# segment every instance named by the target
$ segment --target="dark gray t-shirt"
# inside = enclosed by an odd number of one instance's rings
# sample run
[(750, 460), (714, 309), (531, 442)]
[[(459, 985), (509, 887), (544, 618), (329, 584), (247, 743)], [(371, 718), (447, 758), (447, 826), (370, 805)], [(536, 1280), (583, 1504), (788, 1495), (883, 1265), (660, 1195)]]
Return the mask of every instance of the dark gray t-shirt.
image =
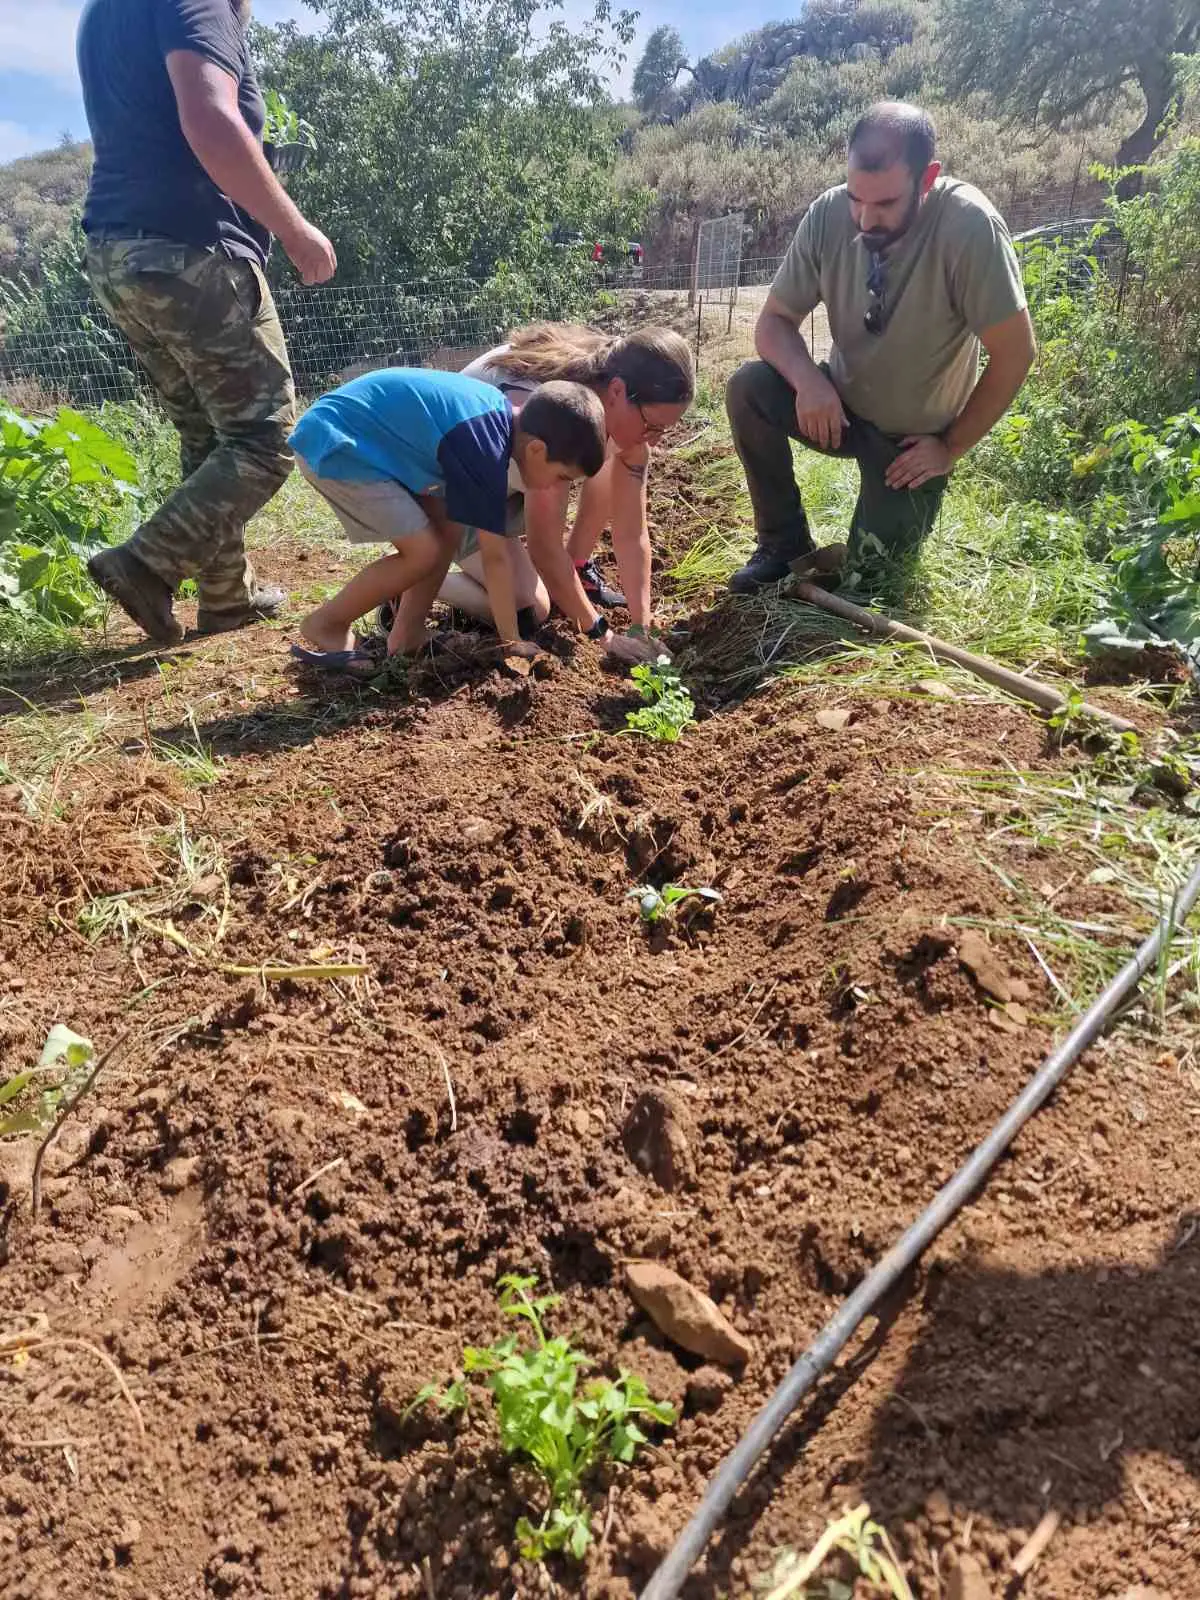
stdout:
[(957, 179), (938, 178), (909, 232), (888, 250), (885, 323), (880, 335), (866, 330), (868, 255), (852, 219), (846, 185), (829, 190), (810, 205), (770, 291), (801, 322), (820, 302), (826, 305), (833, 345), (829, 363), (833, 382), (847, 407), (885, 432), (897, 436), (941, 433), (961, 412), (977, 381), (981, 333), (1023, 309), (1026, 302), (1019, 265), (1004, 221), (980, 191)]
[(77, 57), (95, 158), (83, 219), (85, 232), (127, 233), (144, 231), (203, 248), (219, 247), (231, 256), (252, 259), (265, 266), (270, 241), (268, 232), (224, 195), (205, 172), (184, 137), (166, 64), (168, 52), (189, 50), (218, 66), (237, 81), (240, 112), (254, 136), (261, 137), (265, 116), (264, 103), (249, 60), (245, 32), (230, 0), (88, 0), (77, 35)]

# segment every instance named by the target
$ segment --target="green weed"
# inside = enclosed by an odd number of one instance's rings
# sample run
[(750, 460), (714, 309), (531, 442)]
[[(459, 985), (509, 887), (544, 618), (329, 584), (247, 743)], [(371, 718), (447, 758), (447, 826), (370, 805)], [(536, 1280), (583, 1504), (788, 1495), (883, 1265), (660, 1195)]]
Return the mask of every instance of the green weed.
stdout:
[(593, 1467), (605, 1460), (631, 1464), (646, 1438), (638, 1419), (669, 1426), (677, 1419), (673, 1406), (652, 1399), (642, 1379), (622, 1371), (617, 1380), (592, 1379), (579, 1386), (580, 1375), (592, 1364), (566, 1337), (547, 1337), (543, 1314), (559, 1303), (558, 1295), (533, 1296), (537, 1279), (509, 1273), (500, 1279), (500, 1308), (505, 1315), (523, 1321), (532, 1332), (532, 1345), (515, 1333), (488, 1347), (466, 1347), (463, 1353), (463, 1376), (445, 1386), (429, 1384), (414, 1397), (409, 1413), (430, 1402), (447, 1414), (468, 1408), (472, 1379), (481, 1378), (492, 1395), (502, 1444), (507, 1454), (530, 1461), (545, 1481), (547, 1503), (537, 1523), (524, 1516), (516, 1524), (518, 1548), (525, 1559), (541, 1560), (554, 1551), (565, 1551), (579, 1561), (592, 1540), (591, 1519), (583, 1482)]
[(626, 898), (638, 901), (640, 917), (645, 922), (652, 925), (662, 922), (671, 916), (678, 905), (692, 898), (697, 898), (710, 904), (720, 903), (723, 897), (720, 892), (710, 887), (694, 887), (668, 883), (661, 890), (651, 886), (628, 891)]
[(0, 1118), (0, 1136), (45, 1132), (52, 1124), (63, 1101), (72, 1097), (90, 1073), (95, 1050), (91, 1041), (77, 1034), (62, 1024), (56, 1024), (50, 1031), (36, 1066), (12, 1076), (0, 1086), (0, 1108), (10, 1105), (32, 1088), (36, 1090), (25, 1106)]
[(186, 784), (192, 787), (206, 787), (218, 783), (224, 774), (225, 763), (214, 755), (211, 747), (205, 745), (200, 735), (193, 708), (188, 707), (187, 718), (193, 736), (191, 742), (178, 744), (156, 739), (152, 740), (152, 754), (158, 759), (176, 767)]
[(829, 1525), (809, 1553), (802, 1557), (791, 1551), (785, 1552), (776, 1563), (766, 1600), (837, 1600), (852, 1600), (856, 1584), (831, 1577), (823, 1579), (819, 1588), (809, 1588), (810, 1581), (831, 1556), (838, 1555), (848, 1558), (856, 1575), (885, 1587), (894, 1600), (913, 1600), (912, 1592), (901, 1570), (899, 1560), (885, 1529), (871, 1519), (869, 1505), (863, 1503)]

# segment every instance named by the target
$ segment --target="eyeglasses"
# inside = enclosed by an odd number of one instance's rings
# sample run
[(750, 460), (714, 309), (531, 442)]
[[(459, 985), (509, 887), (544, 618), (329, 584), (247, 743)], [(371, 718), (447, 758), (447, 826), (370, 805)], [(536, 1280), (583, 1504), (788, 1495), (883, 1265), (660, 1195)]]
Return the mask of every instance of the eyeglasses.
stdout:
[(869, 256), (869, 267), (867, 279), (868, 306), (864, 316), (864, 327), (871, 335), (879, 335), (884, 331), (887, 264), (882, 252), (870, 251)]
[[(646, 438), (662, 438), (673, 430), (675, 424), (662, 425), (652, 422), (647, 416), (642, 402), (631, 395), (626, 395), (629, 400), (636, 408), (640, 416)], [(663, 403), (661, 402), (648, 402), (652, 403)]]

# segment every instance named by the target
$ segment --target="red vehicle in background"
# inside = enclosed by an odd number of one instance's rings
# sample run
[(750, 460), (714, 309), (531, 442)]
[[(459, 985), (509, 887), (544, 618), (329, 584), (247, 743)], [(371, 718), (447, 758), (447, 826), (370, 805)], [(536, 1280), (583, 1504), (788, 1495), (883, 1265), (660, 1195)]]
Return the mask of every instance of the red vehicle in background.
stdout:
[(556, 227), (547, 237), (556, 248), (575, 250), (590, 250), (590, 259), (595, 266), (603, 268), (618, 278), (628, 277), (635, 280), (641, 278), (644, 264), (644, 248), (641, 242), (603, 238), (593, 241), (589, 247), (586, 237), (581, 233)]

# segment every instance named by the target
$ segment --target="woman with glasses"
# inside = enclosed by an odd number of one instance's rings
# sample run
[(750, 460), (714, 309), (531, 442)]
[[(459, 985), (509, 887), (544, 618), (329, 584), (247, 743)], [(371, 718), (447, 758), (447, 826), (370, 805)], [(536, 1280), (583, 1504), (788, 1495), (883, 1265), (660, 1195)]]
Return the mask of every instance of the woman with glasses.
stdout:
[[(537, 386), (552, 379), (581, 383), (595, 391), (604, 408), (609, 453), (602, 471), (584, 485), (568, 537), (569, 487), (533, 490), (514, 479), (510, 484), (510, 530), (525, 534), (509, 543), (521, 628), (526, 637), (549, 616), (551, 603), (615, 658), (631, 663), (654, 659), (663, 648), (651, 635), (651, 551), (647, 520), (647, 479), (652, 447), (680, 421), (695, 396), (693, 355), (685, 339), (670, 329), (650, 326), (616, 338), (583, 326), (542, 323), (513, 332), (507, 343), (484, 354), (465, 368), (465, 374), (500, 387), (517, 411)], [(428, 579), (423, 592), (408, 592), (400, 606), (401, 631), (410, 623), (405, 649), (418, 649), (424, 637), (424, 617), (434, 596), (481, 620), (491, 619), (476, 542), (468, 528), (456, 555), (453, 570)], [(604, 584), (593, 557), (604, 528), (609, 527), (623, 593)], [(627, 605), (631, 621), (625, 633), (614, 633), (600, 608)], [(390, 608), (384, 608), (379, 621), (391, 625)]]

